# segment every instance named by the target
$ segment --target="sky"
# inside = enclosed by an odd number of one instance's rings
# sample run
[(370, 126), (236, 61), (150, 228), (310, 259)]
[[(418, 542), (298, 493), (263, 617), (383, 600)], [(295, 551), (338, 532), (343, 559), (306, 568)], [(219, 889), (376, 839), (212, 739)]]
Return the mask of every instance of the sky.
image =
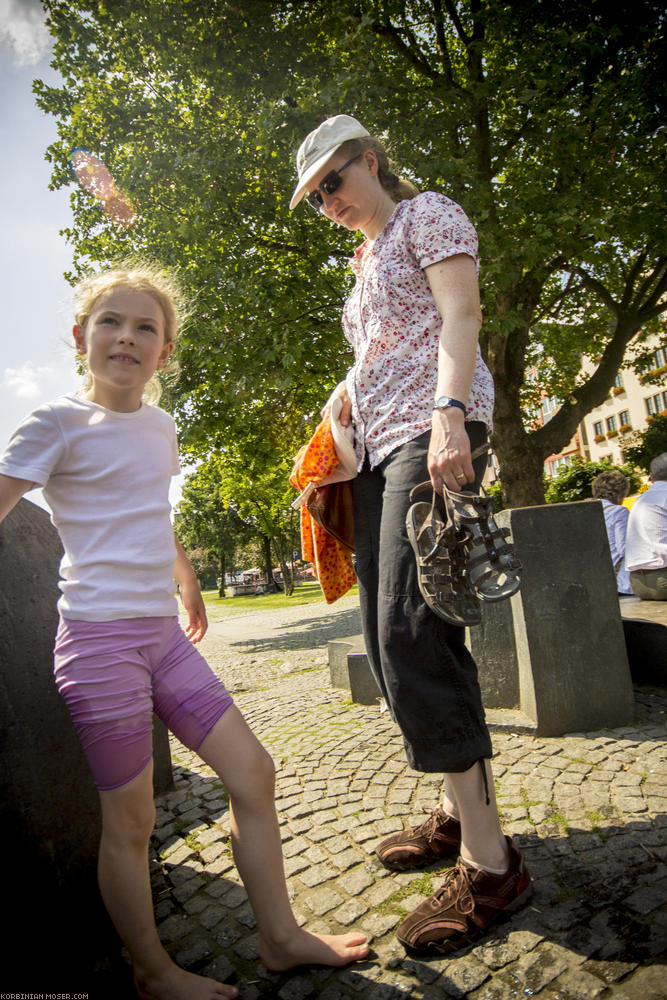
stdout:
[[(0, 451), (21, 419), (42, 403), (79, 387), (71, 332), (73, 324), (71, 289), (62, 274), (71, 268), (72, 251), (61, 231), (72, 223), (68, 188), (49, 192), (50, 166), (43, 157), (48, 146), (57, 139), (57, 120), (38, 109), (31, 87), (35, 78), (56, 86), (61, 82), (57, 73), (49, 67), (51, 42), (39, 0), (0, 0), (0, 217), (3, 225), (0, 246), (0, 292), (2, 296), (2, 314), (0, 373)], [(180, 479), (173, 481), (172, 503), (180, 496)], [(43, 506), (41, 491), (32, 491), (27, 498)]]

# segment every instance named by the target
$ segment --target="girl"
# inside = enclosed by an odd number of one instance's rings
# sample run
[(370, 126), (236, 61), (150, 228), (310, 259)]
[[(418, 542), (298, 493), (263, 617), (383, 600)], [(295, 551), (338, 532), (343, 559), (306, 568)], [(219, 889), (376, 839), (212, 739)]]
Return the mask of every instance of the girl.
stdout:
[(341, 423), (353, 421), (359, 474), (354, 481), (355, 550), (365, 644), (371, 666), (404, 739), (409, 762), (416, 770), (445, 773), (445, 799), (424, 824), (385, 839), (376, 848), (383, 865), (396, 871), (416, 868), (448, 855), (461, 856), (438, 892), (409, 915), (397, 930), (399, 940), (410, 950), (452, 952), (496, 919), (528, 901), (531, 880), (512, 840), (503, 836), (496, 807), (490, 766), (491, 748), (474, 661), (464, 644), (464, 629), (454, 622), (476, 611), (468, 593), (447, 591), (435, 561), (436, 598), (428, 604), (420, 591), (418, 571), (408, 534), (415, 515), (410, 490), (429, 478), (435, 492), (457, 491), (482, 479), (485, 461), (473, 463), (472, 452), (486, 441), (493, 408), (493, 382), (477, 348), (481, 317), (477, 277), (477, 236), (461, 208), (443, 195), (419, 191), (392, 171), (383, 145), (352, 117), (340, 114), (328, 119), (306, 137), (297, 154), (298, 183), (289, 206), (293, 209), (304, 197), (325, 219), (365, 236), (350, 263), (357, 282), (343, 309), (343, 330), (354, 350), (355, 362), (347, 376)]
[[(239, 995), (237, 989), (185, 972), (173, 963), (159, 941), (152, 911), (147, 848), (154, 821), (151, 732), (153, 711), (220, 776), (230, 795), (232, 851), (259, 925), (259, 956), (267, 968), (278, 971), (303, 963), (342, 965), (368, 955), (364, 935), (318, 936), (299, 928), (290, 908), (283, 871), (279, 828), (273, 800), (275, 766), (247, 725), (223, 685), (192, 644), (200, 641), (207, 629), (206, 609), (193, 571), (171, 528), (167, 485), (178, 469), (175, 429), (171, 416), (142, 400), (157, 370), (164, 368), (174, 348), (180, 317), (174, 290), (162, 273), (143, 267), (129, 267), (93, 276), (78, 285), (74, 341), (88, 368), (89, 382), (82, 395), (64, 396), (36, 410), (18, 427), (0, 461), (0, 521), (28, 489), (42, 485), (65, 550), (61, 568), (60, 622), (55, 645), (55, 681), (70, 710), (101, 796), (102, 828), (98, 866), (99, 884), (106, 907), (131, 956), (138, 995), (157, 1000), (208, 1000)], [(188, 619), (185, 632), (178, 626), (174, 579), (178, 585)]]

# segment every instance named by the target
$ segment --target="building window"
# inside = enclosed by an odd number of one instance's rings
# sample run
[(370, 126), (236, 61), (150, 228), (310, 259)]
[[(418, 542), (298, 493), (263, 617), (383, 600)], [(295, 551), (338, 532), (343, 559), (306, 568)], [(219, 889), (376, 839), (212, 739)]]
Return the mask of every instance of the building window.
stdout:
[(655, 368), (659, 368), (667, 363), (667, 352), (662, 348), (658, 348), (655, 353), (653, 357)]
[(594, 435), (599, 436), (603, 434), (603, 425), (602, 421), (598, 421), (593, 424)]
[(648, 415), (654, 415), (660, 412), (663, 407), (663, 402), (660, 392), (645, 399), (645, 403)]
[(549, 461), (549, 473), (552, 478), (555, 477), (558, 471), (562, 467), (571, 465), (571, 456), (561, 456)]
[(613, 415), (606, 419), (607, 431), (614, 431), (617, 429), (616, 424), (616, 417)]
[(614, 381), (614, 386), (619, 388), (623, 388), (623, 381), (622, 374), (619, 372), (616, 376), (615, 380)]
[(548, 422), (553, 416), (560, 406), (560, 402), (554, 397), (546, 397), (541, 402), (541, 410), (544, 421), (544, 423)]
[(619, 429), (621, 433), (627, 433), (631, 428), (631, 419), (629, 410), (623, 410), (618, 416), (620, 426)]

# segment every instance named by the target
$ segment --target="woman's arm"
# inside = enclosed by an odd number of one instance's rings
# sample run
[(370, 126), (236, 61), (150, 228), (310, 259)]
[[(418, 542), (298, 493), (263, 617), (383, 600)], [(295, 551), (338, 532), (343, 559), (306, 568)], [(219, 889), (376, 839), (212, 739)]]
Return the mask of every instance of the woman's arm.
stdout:
[[(436, 398), (445, 394), (467, 404), (476, 363), (478, 336), (482, 321), (477, 275), (473, 259), (468, 254), (457, 254), (424, 269), (442, 320), (439, 347)], [(431, 436), (428, 458), (428, 467), (434, 489), (441, 493), (443, 480), (449, 490), (459, 491), (464, 484), (474, 480), (469, 441), (464, 425), (464, 414), (458, 407), (433, 411)], [(455, 478), (463, 473), (465, 480)]]
[(206, 610), (197, 579), (193, 569), (178, 539), (174, 533), (176, 552), (176, 557), (174, 569), (174, 580), (178, 583), (181, 600), (188, 615), (188, 623), (185, 629), (186, 634), (193, 643), (199, 642), (204, 636), (208, 627)]
[(4, 520), (22, 496), (27, 492), (34, 487), (34, 483), (30, 481), (0, 474), (0, 521)]

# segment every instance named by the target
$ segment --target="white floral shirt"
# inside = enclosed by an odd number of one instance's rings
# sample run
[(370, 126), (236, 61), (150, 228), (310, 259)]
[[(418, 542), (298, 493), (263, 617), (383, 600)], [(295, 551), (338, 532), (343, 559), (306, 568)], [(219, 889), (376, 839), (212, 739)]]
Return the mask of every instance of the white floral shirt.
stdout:
[[(375, 241), (361, 243), (350, 262), (357, 281), (343, 309), (343, 330), (354, 351), (355, 361), (346, 378), (355, 432), (355, 448), (360, 470), (367, 452), (373, 468), (395, 449), (430, 429), (437, 379), (438, 347), (442, 321), (424, 270), (429, 265), (459, 253), (468, 253), (478, 266), (476, 231), (460, 206), (442, 194), (426, 191), (412, 199), (401, 201)], [(494, 394), (493, 381), (479, 349), (465, 419), (484, 421), (491, 430)]]

